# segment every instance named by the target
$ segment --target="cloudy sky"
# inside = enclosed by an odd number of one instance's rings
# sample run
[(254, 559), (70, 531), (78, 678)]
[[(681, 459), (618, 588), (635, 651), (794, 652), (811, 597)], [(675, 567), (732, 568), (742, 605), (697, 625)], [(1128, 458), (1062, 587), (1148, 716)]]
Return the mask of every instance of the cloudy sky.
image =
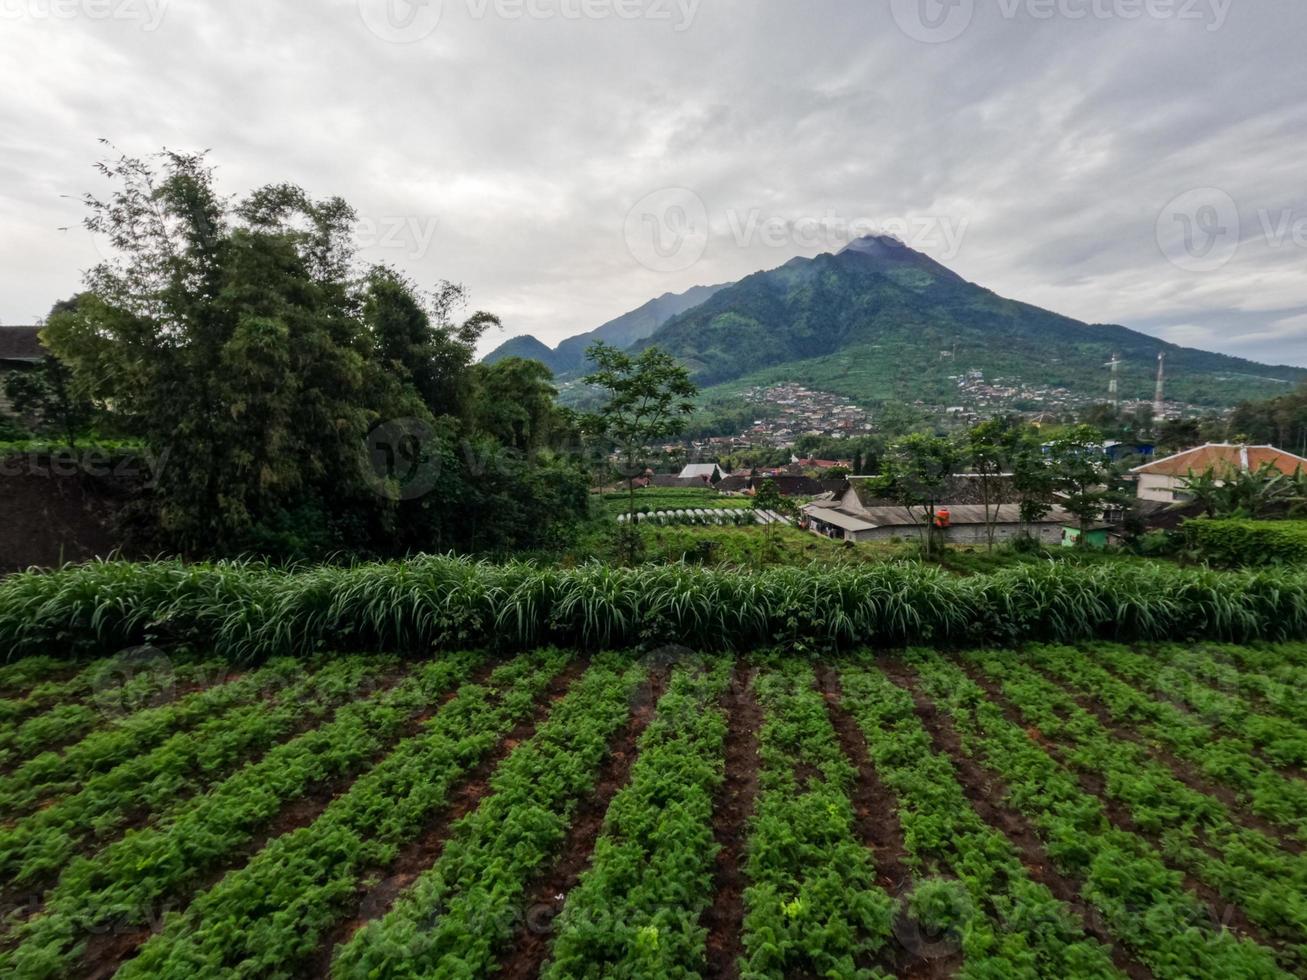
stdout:
[(1279, 363), (1307, 364), (1307, 7), (1297, 0), (452, 0), (0, 0), (0, 275), (0, 324), (33, 322), (74, 289), (103, 246), (81, 227), (80, 194), (105, 188), (93, 168), (104, 136), (125, 152), (210, 148), (224, 189), (236, 193), (276, 179), (347, 198), (359, 211), (363, 256), (401, 266), (421, 282), (462, 281), (476, 306), (500, 313), (507, 327), (486, 348), (521, 332), (555, 343), (666, 292), (724, 280), (842, 246), (851, 234), (885, 229), (994, 291), (1091, 322), (1116, 322), (1184, 343)]

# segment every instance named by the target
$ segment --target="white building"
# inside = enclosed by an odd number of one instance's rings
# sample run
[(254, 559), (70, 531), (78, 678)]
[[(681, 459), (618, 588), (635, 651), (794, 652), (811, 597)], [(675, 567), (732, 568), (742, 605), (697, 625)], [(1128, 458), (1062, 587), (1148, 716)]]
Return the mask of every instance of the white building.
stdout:
[(1285, 475), (1292, 475), (1300, 470), (1307, 471), (1307, 459), (1268, 445), (1227, 444), (1208, 444), (1136, 467), (1129, 471), (1137, 477), (1137, 496), (1141, 499), (1171, 503), (1190, 499), (1185, 488), (1190, 477), (1209, 474), (1218, 481), (1240, 472), (1255, 472), (1270, 464)]
[[(975, 474), (960, 474), (951, 478), (936, 508), (936, 517), (941, 519), (943, 539), (949, 544), (970, 545), (988, 542), (989, 524), (994, 524), (994, 541), (1003, 541), (1018, 537), (1034, 537), (1050, 545), (1060, 542), (1063, 536), (1063, 527), (1076, 520), (1061, 507), (1053, 506), (1039, 521), (1027, 522), (1021, 519), (1020, 498), (1013, 487), (1010, 474), (991, 478), (987, 489), (983, 479)], [(840, 540), (858, 542), (920, 537), (924, 530), (925, 513), (922, 508), (908, 509), (889, 500), (876, 497), (868, 480), (853, 479), (846, 494), (816, 500), (802, 508), (807, 528), (815, 534)], [(988, 505), (983, 502), (987, 493), (990, 498)]]
[(686, 465), (679, 474), (679, 479), (699, 479), (709, 482), (721, 479), (724, 475), (717, 463), (702, 463)]

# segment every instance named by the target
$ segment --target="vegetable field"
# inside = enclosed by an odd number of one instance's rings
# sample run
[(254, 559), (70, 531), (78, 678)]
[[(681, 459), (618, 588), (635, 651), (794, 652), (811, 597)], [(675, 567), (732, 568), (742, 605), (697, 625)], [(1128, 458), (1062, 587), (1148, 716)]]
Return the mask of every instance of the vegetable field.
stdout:
[(31, 656), (0, 665), (0, 975), (23, 977), (1043, 977), (1289, 977), (1307, 975), (1307, 855), (1307, 644), (1120, 645), (1098, 641), (964, 653), (930, 649), (808, 657), (787, 649), (699, 653), (672, 646), (641, 654), (543, 647), (520, 652), (447, 651), (422, 661), (377, 654), (289, 656), (242, 667), (191, 653), (136, 653), (95, 660)]

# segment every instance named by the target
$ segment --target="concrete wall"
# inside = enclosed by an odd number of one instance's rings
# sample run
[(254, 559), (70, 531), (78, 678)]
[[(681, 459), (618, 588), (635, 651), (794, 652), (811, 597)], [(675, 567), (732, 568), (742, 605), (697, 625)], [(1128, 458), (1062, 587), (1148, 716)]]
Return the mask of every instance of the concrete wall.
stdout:
[[(1023, 536), (1033, 536), (1045, 543), (1055, 545), (1061, 542), (1063, 533), (1061, 524), (1043, 523), (1039, 524), (997, 524), (994, 529), (994, 542), (999, 543)], [(917, 541), (922, 539), (922, 531), (918, 528), (897, 526), (893, 527), (883, 527), (857, 532), (839, 532), (833, 539), (859, 542), (888, 541), (896, 538), (906, 541)], [(987, 528), (982, 524), (951, 525), (945, 532), (944, 539), (947, 544), (961, 546), (988, 544)], [(811, 526), (812, 533), (825, 537), (831, 536)]]
[(1165, 502), (1169, 503), (1186, 498), (1176, 496), (1177, 492), (1181, 491), (1185, 481), (1180, 478), (1161, 475), (1143, 473), (1139, 475), (1137, 487), (1137, 495), (1139, 499)]
[[(996, 543), (1007, 541), (1020, 536), (1033, 536), (1048, 544), (1059, 544), (1062, 538), (1061, 524), (997, 524), (994, 529), (994, 539)], [(952, 545), (982, 545), (988, 542), (987, 527), (982, 524), (951, 525), (944, 534), (945, 543)], [(883, 527), (858, 533), (852, 540), (863, 541), (887, 541), (897, 537), (902, 540), (921, 540), (921, 530), (905, 527)]]
[(59, 461), (36, 455), (0, 458), (0, 576), (32, 566), (56, 567), (63, 563), (110, 556), (121, 544), (115, 529), (115, 518), (123, 504), (132, 497), (135, 481), (112, 472), (80, 469), (70, 460)]

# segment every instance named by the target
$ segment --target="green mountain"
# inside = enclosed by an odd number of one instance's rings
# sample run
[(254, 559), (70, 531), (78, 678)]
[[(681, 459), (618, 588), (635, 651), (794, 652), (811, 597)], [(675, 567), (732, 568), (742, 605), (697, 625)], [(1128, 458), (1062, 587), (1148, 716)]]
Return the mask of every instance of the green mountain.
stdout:
[(559, 373), (554, 362), (554, 351), (534, 337), (527, 334), (511, 338), (482, 359), (483, 363), (490, 364), (512, 357), (538, 360), (548, 365), (555, 374)]
[(708, 300), (725, 286), (695, 286), (681, 294), (667, 293), (589, 332), (569, 338), (552, 350), (533, 336), (521, 336), (512, 338), (483, 358), (483, 363), (490, 364), (508, 357), (519, 357), (538, 360), (546, 364), (559, 377), (580, 373), (585, 365), (584, 350), (597, 341), (603, 341), (620, 348), (627, 348), (652, 334), (671, 318)]
[(980, 370), (986, 382), (1068, 389), (1074, 398), (1104, 400), (1108, 388), (1108, 362), (1114, 353), (1121, 357), (1120, 383), (1122, 399), (1152, 399), (1158, 354), (1166, 353), (1167, 398), (1215, 408), (1247, 399), (1284, 393), (1289, 385), (1307, 380), (1307, 370), (1288, 366), (1268, 366), (1239, 358), (1181, 347), (1117, 325), (1091, 325), (1003, 297), (960, 277), (927, 256), (890, 237), (874, 236), (856, 241), (839, 253), (797, 258), (776, 269), (753, 274), (673, 318), (634, 348), (655, 344), (682, 359), (703, 387), (794, 382), (842, 394), (865, 404), (894, 400), (959, 403), (957, 375)]

